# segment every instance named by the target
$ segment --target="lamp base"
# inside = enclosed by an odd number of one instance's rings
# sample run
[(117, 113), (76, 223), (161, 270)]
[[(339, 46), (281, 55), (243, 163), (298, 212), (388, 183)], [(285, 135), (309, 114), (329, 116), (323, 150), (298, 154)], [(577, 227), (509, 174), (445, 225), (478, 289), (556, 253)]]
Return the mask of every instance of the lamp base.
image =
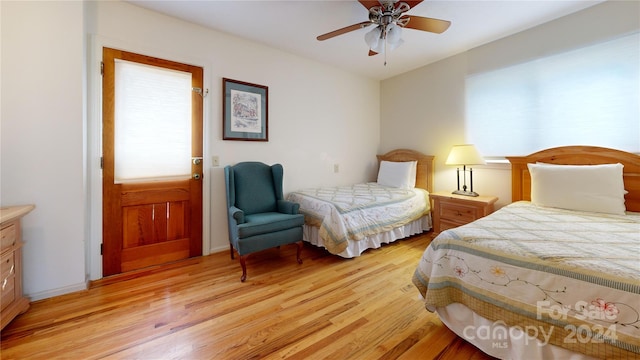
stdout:
[(468, 196), (476, 197), (480, 195), (479, 194), (475, 192), (471, 191), (468, 191), (457, 190), (452, 192), (452, 194), (454, 194)]

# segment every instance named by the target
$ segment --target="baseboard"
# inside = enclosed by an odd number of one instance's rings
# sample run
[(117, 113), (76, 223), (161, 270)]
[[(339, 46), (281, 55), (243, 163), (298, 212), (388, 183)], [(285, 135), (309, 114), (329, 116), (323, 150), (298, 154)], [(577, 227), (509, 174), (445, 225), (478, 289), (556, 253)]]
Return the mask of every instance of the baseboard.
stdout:
[(217, 253), (230, 250), (228, 245), (225, 246), (219, 247), (215, 247), (210, 249), (210, 254)]
[(67, 294), (79, 291), (83, 291), (88, 289), (87, 283), (80, 283), (76, 284), (58, 288), (44, 291), (35, 293), (25, 294), (32, 302), (49, 298), (53, 297)]

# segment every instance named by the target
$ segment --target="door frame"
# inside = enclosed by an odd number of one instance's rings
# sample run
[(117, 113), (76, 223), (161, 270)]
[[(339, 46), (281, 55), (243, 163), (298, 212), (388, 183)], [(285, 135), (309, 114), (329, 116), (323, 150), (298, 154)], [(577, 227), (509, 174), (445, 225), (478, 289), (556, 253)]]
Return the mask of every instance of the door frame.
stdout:
[[(89, 40), (89, 50), (87, 56), (87, 82), (85, 86), (87, 90), (85, 126), (85, 182), (85, 227), (85, 269), (87, 286), (90, 281), (102, 278), (102, 257), (101, 253), (102, 235), (102, 171), (101, 167), (102, 147), (102, 77), (100, 73), (100, 66), (102, 59), (102, 47), (108, 47), (161, 58), (173, 61), (191, 64), (203, 68), (203, 88), (207, 90), (210, 86), (209, 76), (211, 71), (206, 61), (183, 56), (170, 52), (151, 49), (144, 45), (136, 45), (102, 37), (98, 35), (92, 35)], [(210, 242), (210, 221), (211, 205), (209, 200), (211, 196), (211, 173), (209, 163), (205, 160), (210, 158), (209, 147), (209, 98), (213, 97), (210, 94), (203, 99), (203, 157), (202, 226), (202, 256), (208, 255), (211, 251)]]

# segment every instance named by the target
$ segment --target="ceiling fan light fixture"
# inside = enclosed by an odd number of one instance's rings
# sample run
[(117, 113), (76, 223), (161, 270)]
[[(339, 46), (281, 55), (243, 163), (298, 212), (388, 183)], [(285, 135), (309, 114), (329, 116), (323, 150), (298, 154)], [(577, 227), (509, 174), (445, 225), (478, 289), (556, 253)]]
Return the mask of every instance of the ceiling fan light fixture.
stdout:
[(387, 38), (388, 44), (389, 45), (394, 47), (394, 48), (400, 45), (403, 41), (401, 38), (402, 34), (402, 28), (395, 23), (393, 23), (388, 26), (386, 40)]
[(373, 49), (378, 47), (380, 43), (381, 35), (382, 32), (380, 28), (382, 26), (376, 26), (375, 28), (365, 34), (365, 41), (369, 47), (369, 48)]
[(375, 47), (370, 47), (370, 50), (376, 53), (384, 53), (385, 47), (385, 42), (383, 41), (379, 41), (376, 45)]
[(398, 39), (398, 41), (394, 43), (388, 42), (387, 47), (388, 50), (391, 51), (395, 50), (397, 48), (404, 43), (404, 40), (402, 39)]
[(397, 25), (396, 23), (391, 23), (387, 25), (379, 25), (365, 34), (365, 41), (371, 50), (377, 53), (385, 53), (386, 50), (391, 51), (395, 49), (404, 43), (403, 39), (401, 38), (402, 32), (402, 27)]

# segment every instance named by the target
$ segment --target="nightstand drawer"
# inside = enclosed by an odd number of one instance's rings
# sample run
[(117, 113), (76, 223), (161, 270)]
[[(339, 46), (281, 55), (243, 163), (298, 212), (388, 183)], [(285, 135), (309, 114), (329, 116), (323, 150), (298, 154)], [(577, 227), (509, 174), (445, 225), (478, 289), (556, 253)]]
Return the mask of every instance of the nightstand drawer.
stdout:
[(450, 203), (446, 202), (442, 202), (440, 209), (440, 216), (441, 220), (447, 220), (464, 224), (472, 221), (476, 219), (476, 207), (471, 207), (463, 205)]
[(430, 198), (433, 203), (432, 211), (433, 223), (433, 228), (436, 233), (463, 225), (467, 224), (491, 213), (494, 209), (494, 204), (498, 198), (493, 196), (479, 196), (475, 197), (465, 196), (443, 192), (435, 192), (430, 194)]
[(6, 227), (5, 227), (0, 230), (0, 249), (3, 251), (8, 248), (12, 247), (15, 244), (16, 240), (16, 227), (15, 225), (11, 225)]
[(15, 264), (14, 253), (12, 252), (0, 258), (2, 262), (0, 265), (0, 276), (1, 296), (0, 300), (2, 304), (1, 309), (3, 309), (11, 303), (15, 298)]
[(442, 219), (441, 220), (439, 224), (439, 232), (454, 228), (465, 224), (466, 223), (453, 222)]
[(3, 279), (9, 275), (14, 273), (15, 269), (15, 265), (14, 254), (15, 253), (11, 252), (6, 255), (2, 257), (0, 267), (0, 273), (1, 279), (0, 280)]
[(2, 304), (0, 310), (4, 310), (8, 306), (15, 300), (15, 276), (10, 276), (10, 277), (3, 279), (1, 283), (2, 287), (0, 300)]

